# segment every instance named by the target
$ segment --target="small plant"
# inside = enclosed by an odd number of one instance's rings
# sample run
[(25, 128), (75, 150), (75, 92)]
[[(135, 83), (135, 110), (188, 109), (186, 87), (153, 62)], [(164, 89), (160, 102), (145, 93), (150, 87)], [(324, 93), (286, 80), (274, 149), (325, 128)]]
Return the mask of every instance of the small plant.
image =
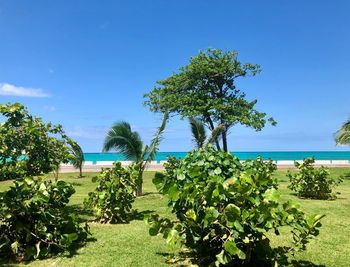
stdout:
[(134, 165), (126, 169), (122, 167), (120, 162), (115, 162), (113, 168), (103, 169), (98, 177), (94, 177), (91, 181), (99, 183), (94, 192), (90, 192), (88, 199), (85, 200), (85, 205), (90, 208), (91, 208), (96, 219), (102, 223), (126, 223), (130, 218), (131, 210), (135, 197), (134, 193), (137, 185), (136, 180), (138, 177), (138, 169), (134, 167)]
[(121, 122), (113, 124), (106, 137), (104, 142), (103, 151), (106, 152), (110, 151), (112, 149), (122, 153), (127, 160), (133, 160), (133, 169), (138, 169), (138, 177), (135, 181), (137, 185), (136, 192), (137, 197), (142, 195), (143, 173), (147, 166), (149, 162), (155, 160), (155, 154), (157, 153), (158, 149), (160, 143), (163, 138), (162, 137), (164, 131), (169, 117), (167, 112), (165, 113), (161, 124), (153, 138), (151, 142), (150, 146), (146, 145), (144, 146), (142, 141), (138, 132), (132, 131), (130, 124), (126, 122)]
[(35, 180), (31, 178), (21, 178), (16, 180), (9, 190), (0, 193), (0, 256), (6, 258), (12, 258), (18, 261), (24, 260), (28, 260), (47, 257), (55, 253), (66, 251), (70, 251), (74, 246), (86, 241), (88, 234), (88, 226), (81, 227), (76, 214), (67, 210), (67, 205), (71, 196), (75, 191), (72, 185), (68, 184), (63, 181), (54, 182), (49, 180)]
[[(190, 152), (183, 160), (169, 159), (165, 173), (157, 173), (153, 181), (160, 192), (168, 196), (169, 200), (168, 204), (177, 219), (174, 221), (167, 218), (162, 218), (156, 214), (149, 216), (146, 220), (150, 227), (149, 231), (150, 235), (162, 234), (168, 244), (173, 246), (177, 243), (183, 244), (192, 250), (196, 256), (196, 264), (203, 266), (270, 266), (280, 261), (285, 260), (288, 255), (300, 250), (304, 250), (310, 238), (318, 235), (319, 231), (321, 215), (313, 215), (307, 218), (298, 205), (290, 201), (281, 203), (276, 180), (271, 176), (276, 167), (271, 161), (266, 163), (260, 158), (242, 163), (228, 152), (215, 151), (210, 145), (209, 147)], [(279, 229), (283, 226), (289, 226), (292, 234), (292, 244), (288, 247), (272, 248), (269, 238), (272, 234), (280, 235)]]
[(322, 166), (318, 168), (314, 167), (315, 160), (312, 158), (307, 158), (301, 163), (295, 162), (295, 166), (300, 170), (296, 173), (288, 171), (287, 177), (288, 175), (290, 182), (289, 188), (297, 193), (299, 197), (307, 198), (320, 199), (332, 199), (336, 198), (336, 194), (332, 191), (338, 184), (342, 182), (342, 178), (334, 179), (330, 176), (329, 169)]

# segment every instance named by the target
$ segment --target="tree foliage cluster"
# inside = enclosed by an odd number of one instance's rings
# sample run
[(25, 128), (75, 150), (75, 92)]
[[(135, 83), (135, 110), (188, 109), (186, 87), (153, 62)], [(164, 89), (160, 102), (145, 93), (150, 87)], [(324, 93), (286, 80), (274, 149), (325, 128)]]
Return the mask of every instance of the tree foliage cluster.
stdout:
[(93, 182), (97, 182), (98, 184), (94, 192), (90, 192), (88, 197), (85, 201), (85, 206), (92, 209), (94, 215), (97, 220), (102, 223), (124, 223), (129, 221), (132, 209), (132, 203), (134, 202), (135, 196), (134, 192), (137, 186), (138, 173), (138, 169), (134, 167), (134, 165), (127, 168), (123, 168), (120, 162), (115, 162), (113, 168), (109, 168), (102, 170), (99, 176), (93, 178)]
[(44, 123), (41, 118), (35, 117), (29, 114), (27, 109), (21, 104), (17, 103), (13, 104), (0, 104), (0, 114), (4, 116), (6, 120), (0, 124), (0, 180), (14, 179), (20, 177), (27, 177), (38, 176), (45, 173), (48, 173), (58, 168), (61, 163), (68, 163), (70, 156), (70, 152), (68, 148), (68, 143), (71, 139), (67, 137), (60, 125), (55, 126), (50, 123)]
[(290, 181), (289, 188), (297, 193), (299, 197), (307, 198), (320, 199), (332, 199), (336, 198), (336, 193), (333, 192), (334, 188), (342, 182), (342, 178), (335, 179), (331, 177), (329, 169), (323, 166), (319, 167), (314, 166), (315, 161), (314, 158), (307, 158), (302, 163), (296, 162), (294, 163), (298, 170), (295, 174), (289, 170), (287, 175)]
[(82, 227), (76, 213), (68, 209), (67, 206), (69, 199), (75, 191), (72, 185), (68, 184), (63, 181), (54, 182), (54, 181), (29, 178), (19, 178), (14, 183), (9, 190), (0, 193), (0, 253), (1, 257), (11, 257), (18, 261), (43, 258), (56, 253), (68, 250), (86, 241), (89, 233), (88, 226)]
[[(178, 242), (193, 250), (201, 266), (230, 265), (239, 266), (268, 266), (279, 261), (289, 253), (293, 254), (296, 251), (304, 250), (308, 241), (319, 233), (321, 215), (306, 216), (297, 204), (291, 201), (282, 202), (277, 187), (277, 182), (272, 175), (276, 167), (272, 162), (265, 162), (260, 158), (242, 163), (229, 153), (214, 150), (212, 147), (190, 152), (181, 162), (171, 158), (166, 166), (166, 172), (157, 174), (154, 179), (154, 183), (159, 191), (169, 197), (168, 205), (176, 217), (176, 221), (161, 217), (156, 214), (149, 217), (147, 221), (150, 227), (149, 231), (151, 235), (161, 234), (171, 246)], [(270, 245), (269, 238), (272, 234), (279, 235), (281, 226), (289, 226), (291, 230), (292, 241), (290, 246), (274, 248)]]
[[(222, 149), (228, 152), (227, 139), (228, 130), (236, 124), (241, 124), (259, 131), (264, 127), (267, 121), (271, 122), (274, 126), (275, 122), (273, 118), (267, 118), (266, 114), (257, 110), (256, 107), (257, 100), (249, 101), (246, 98), (246, 94), (237, 87), (236, 80), (243, 77), (254, 76), (260, 73), (261, 69), (259, 65), (247, 63), (243, 64), (238, 59), (238, 53), (234, 51), (224, 52), (218, 49), (209, 49), (205, 51), (200, 51), (198, 55), (191, 58), (189, 64), (181, 68), (180, 71), (163, 80), (158, 81), (156, 87), (149, 93), (145, 94), (146, 99), (144, 103), (154, 112), (168, 112), (171, 114), (180, 115), (181, 118), (197, 118), (204, 122), (212, 132), (220, 125), (224, 125), (224, 129), (221, 134), (222, 138)], [(216, 145), (219, 150), (220, 148), (219, 140), (216, 140)]]

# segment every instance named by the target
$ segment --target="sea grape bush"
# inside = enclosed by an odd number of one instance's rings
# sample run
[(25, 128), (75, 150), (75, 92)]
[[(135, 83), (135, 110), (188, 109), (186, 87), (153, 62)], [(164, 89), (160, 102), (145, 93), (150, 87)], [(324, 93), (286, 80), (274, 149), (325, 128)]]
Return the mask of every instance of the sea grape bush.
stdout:
[(49, 123), (44, 123), (41, 118), (35, 117), (29, 114), (27, 109), (21, 104), (17, 103), (13, 104), (0, 104), (0, 115), (5, 116), (5, 121), (0, 124), (0, 180), (14, 179), (21, 177), (36, 176), (53, 171), (59, 167), (60, 163), (67, 163), (69, 159), (69, 152), (67, 144), (70, 139), (67, 137), (60, 125), (56, 126)]
[[(177, 219), (173, 220), (162, 218), (156, 214), (149, 216), (146, 220), (150, 227), (149, 231), (150, 235), (162, 234), (169, 245), (173, 246), (177, 243), (183, 244), (194, 252), (197, 257), (197, 263), (201, 266), (218, 266), (222, 265), (237, 266), (270, 266), (299, 250), (304, 250), (310, 238), (318, 235), (319, 231), (321, 215), (314, 215), (307, 217), (300, 209), (299, 205), (289, 201), (281, 203), (276, 180), (271, 176), (276, 167), (271, 161), (265, 162), (260, 158), (242, 163), (228, 152), (216, 151), (211, 147), (190, 152), (183, 160), (169, 159), (165, 173), (157, 173), (153, 181), (160, 192), (168, 196), (169, 200), (168, 204)], [(283, 226), (289, 226), (292, 234), (291, 246), (274, 248), (270, 245), (269, 235), (280, 235), (279, 229)]]
[(8, 190), (0, 193), (0, 257), (16, 259), (17, 261), (44, 258), (56, 253), (70, 250), (77, 245), (82, 244), (87, 238), (89, 233), (88, 226), (80, 226), (79, 219), (75, 213), (67, 210), (67, 205), (71, 196), (75, 191), (72, 185), (68, 184), (63, 181), (54, 182), (50, 180), (36, 180), (32, 178), (18, 178)]
[(297, 173), (293, 173), (289, 170), (287, 175), (290, 181), (289, 188), (296, 192), (299, 197), (317, 199), (332, 199), (336, 198), (336, 194), (333, 191), (334, 188), (342, 182), (342, 178), (334, 179), (331, 177), (329, 169), (322, 166), (317, 169), (314, 165), (315, 161), (314, 158), (307, 158), (301, 163), (295, 162), (295, 166), (299, 169)]
[(113, 168), (103, 169), (99, 175), (99, 176), (93, 178), (93, 182), (99, 182), (94, 192), (90, 192), (88, 197), (85, 201), (85, 206), (92, 209), (94, 215), (97, 220), (102, 223), (123, 223), (128, 221), (132, 212), (132, 204), (135, 198), (135, 194), (134, 193), (137, 185), (135, 182), (138, 177), (138, 169), (134, 167), (134, 165), (124, 169), (119, 162), (115, 162)]

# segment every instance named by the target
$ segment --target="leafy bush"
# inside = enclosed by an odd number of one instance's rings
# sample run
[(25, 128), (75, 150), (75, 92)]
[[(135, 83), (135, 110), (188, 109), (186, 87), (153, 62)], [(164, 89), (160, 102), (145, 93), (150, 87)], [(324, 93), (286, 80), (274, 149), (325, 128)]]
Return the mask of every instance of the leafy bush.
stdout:
[(342, 182), (341, 178), (337, 179), (333, 179), (330, 175), (329, 169), (322, 166), (318, 168), (315, 168), (314, 165), (315, 160), (312, 158), (307, 158), (301, 163), (295, 162), (295, 166), (300, 170), (296, 173), (288, 171), (287, 177), (288, 175), (290, 182), (289, 188), (297, 193), (298, 196), (306, 198), (323, 199), (332, 199), (336, 198), (336, 194), (331, 191), (338, 185), (338, 184)]
[(138, 176), (138, 169), (132, 166), (126, 169), (122, 167), (120, 162), (115, 162), (113, 168), (109, 169), (109, 168), (102, 170), (98, 177), (93, 177), (93, 182), (99, 182), (94, 192), (90, 192), (88, 199), (85, 200), (85, 205), (93, 210), (94, 216), (102, 223), (115, 223), (126, 222), (129, 220), (131, 212), (132, 204), (135, 198), (134, 194), (136, 187), (135, 181)]
[[(212, 147), (190, 152), (181, 162), (170, 157), (165, 173), (157, 173), (153, 180), (158, 190), (169, 197), (168, 205), (176, 216), (177, 220), (173, 221), (155, 214), (147, 218), (150, 235), (162, 234), (169, 245), (173, 246), (178, 242), (185, 245), (194, 252), (200, 265), (207, 266), (221, 265), (238, 266), (271, 266), (271, 264), (285, 258), (288, 252), (292, 254), (296, 251), (305, 249), (309, 239), (319, 234), (321, 215), (314, 215), (307, 218), (298, 205), (290, 201), (280, 204), (280, 195), (277, 190), (277, 183), (272, 174), (276, 167), (272, 162), (264, 163), (262, 159), (250, 160), (243, 163), (229, 153), (221, 151), (215, 151)], [(287, 247), (271, 248), (269, 237), (274, 234), (279, 236), (279, 229), (282, 225), (291, 227), (293, 240), (291, 246)]]
[(0, 193), (0, 253), (1, 257), (14, 258), (19, 261), (47, 257), (54, 253), (70, 250), (74, 246), (86, 240), (88, 235), (88, 226), (81, 227), (76, 214), (67, 211), (67, 205), (71, 196), (75, 191), (73, 186), (62, 181), (54, 182), (47, 180), (35, 180), (31, 178), (20, 178), (6, 191)]
[(67, 163), (69, 159), (69, 151), (66, 143), (70, 140), (65, 134), (60, 125), (55, 126), (50, 123), (46, 124), (40, 118), (29, 115), (27, 109), (19, 103), (13, 104), (0, 104), (0, 115), (3, 115), (6, 119), (0, 126), (0, 180), (12, 179), (21, 177), (36, 176), (56, 170), (62, 162)]

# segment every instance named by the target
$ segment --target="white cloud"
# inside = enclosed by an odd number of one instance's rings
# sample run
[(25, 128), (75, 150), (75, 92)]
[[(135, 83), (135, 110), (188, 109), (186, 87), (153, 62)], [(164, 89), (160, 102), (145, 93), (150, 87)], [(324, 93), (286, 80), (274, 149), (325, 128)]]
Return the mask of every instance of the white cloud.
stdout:
[(36, 88), (22, 87), (13, 85), (6, 83), (0, 83), (0, 95), (8, 96), (12, 96), (31, 97), (49, 97), (50, 95), (46, 93), (41, 89), (40, 88)]
[(47, 105), (46, 104), (43, 108), (48, 111), (52, 112), (56, 111), (56, 108), (53, 106)]
[(65, 127), (67, 135), (71, 137), (75, 137), (91, 139), (100, 139), (104, 138), (109, 128), (105, 126), (75, 126), (71, 127)]

